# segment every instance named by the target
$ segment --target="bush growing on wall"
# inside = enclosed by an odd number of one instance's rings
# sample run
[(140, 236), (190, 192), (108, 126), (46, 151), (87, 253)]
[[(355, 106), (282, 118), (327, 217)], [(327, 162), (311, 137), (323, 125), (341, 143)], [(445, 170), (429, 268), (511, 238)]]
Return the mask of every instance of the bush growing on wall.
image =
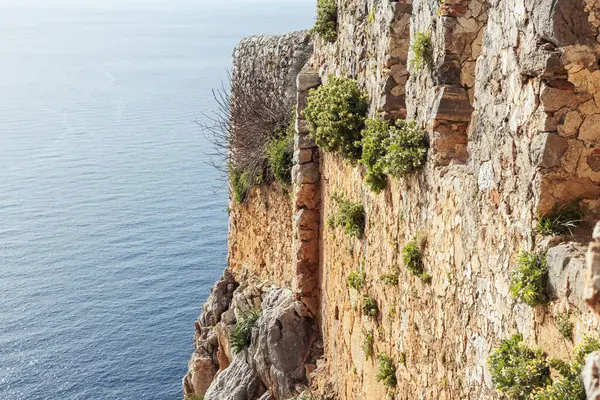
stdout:
[(386, 170), (390, 175), (398, 178), (412, 172), (421, 167), (425, 163), (427, 152), (427, 143), (425, 135), (418, 127), (414, 121), (407, 121), (399, 120), (391, 129), (387, 145), (387, 153), (385, 157)]
[(378, 193), (385, 189), (387, 182), (387, 170), (385, 161), (385, 157), (387, 153), (387, 141), (390, 135), (390, 124), (384, 121), (376, 119), (368, 119), (366, 122), (366, 128), (363, 132), (362, 147), (362, 155), (361, 162), (366, 168), (366, 183), (374, 193)]
[(269, 168), (275, 179), (282, 185), (287, 186), (291, 184), (291, 172), (293, 164), (294, 140), (294, 125), (296, 117), (293, 112), (290, 124), (286, 130), (274, 136), (269, 142), (266, 147), (266, 156), (269, 166)]
[(570, 363), (558, 359), (548, 360), (542, 350), (530, 348), (524, 343), (521, 335), (514, 335), (510, 338), (503, 341), (493, 350), (488, 362), (493, 382), (497, 390), (507, 398), (517, 400), (585, 400), (586, 397), (581, 373), (585, 363), (585, 358), (591, 353), (600, 349), (600, 340), (587, 334), (582, 341), (574, 350), (574, 361)]
[(517, 255), (517, 266), (513, 272), (510, 287), (510, 291), (514, 298), (523, 302), (533, 307), (537, 305), (546, 304), (549, 299), (546, 291), (546, 287), (548, 272), (545, 255), (523, 251)]
[(543, 235), (560, 235), (568, 233), (572, 233), (572, 229), (577, 228), (581, 223), (583, 221), (584, 213), (580, 206), (578, 201), (573, 201), (575, 202), (560, 206), (555, 206), (550, 212), (539, 219), (536, 228), (537, 232)]
[(387, 175), (399, 178), (423, 166), (426, 160), (428, 146), (425, 135), (418, 127), (414, 121), (397, 120), (395, 124), (381, 120), (369, 119), (366, 123), (362, 141), (363, 151), (361, 160), (366, 168), (366, 181), (371, 190), (377, 193), (384, 189), (387, 183)]
[(347, 234), (360, 238), (363, 236), (365, 227), (365, 218), (364, 209), (361, 203), (351, 201), (341, 194), (333, 193), (331, 198), (336, 202), (337, 208), (336, 213), (330, 216), (329, 221), (330, 225), (334, 227), (342, 227)]
[(525, 344), (521, 335), (515, 335), (510, 338), (501, 342), (501, 344), (493, 350), (488, 362), (493, 382), (497, 390), (509, 399), (520, 400), (529, 399), (531, 394), (535, 392), (537, 388), (544, 387), (551, 383), (550, 375), (550, 371), (545, 358), (541, 349), (532, 349)]
[(303, 114), (310, 125), (312, 137), (321, 148), (327, 151), (337, 153), (354, 164), (361, 156), (362, 149), (361, 142), (367, 108), (367, 96), (358, 86), (357, 81), (347, 78), (330, 75), (326, 84), (311, 91)]
[(337, 7), (336, 0), (317, 0), (317, 13), (314, 27), (311, 29), (311, 33), (317, 34), (325, 40), (331, 43), (335, 42), (337, 38)]

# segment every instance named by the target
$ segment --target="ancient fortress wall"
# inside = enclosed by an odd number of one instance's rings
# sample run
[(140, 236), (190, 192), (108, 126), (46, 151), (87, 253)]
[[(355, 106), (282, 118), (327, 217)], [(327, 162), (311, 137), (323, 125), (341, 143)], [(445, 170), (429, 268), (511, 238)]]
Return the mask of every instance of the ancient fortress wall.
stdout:
[[(252, 189), (245, 204), (231, 204), (228, 271), (209, 299), (196, 329), (196, 350), (183, 385), (187, 393), (204, 394), (216, 373), (221, 390), (215, 398), (215, 383), (205, 399), (291, 399), (310, 387), (314, 394), (339, 399), (380, 399), (390, 393), (376, 378), (378, 366), (374, 356), (366, 360), (363, 345), (368, 334), (374, 337), (374, 353), (384, 352), (395, 361), (398, 385), (393, 393), (396, 399), (497, 399), (486, 362), (493, 347), (514, 333), (521, 333), (527, 342), (542, 347), (551, 357), (570, 359), (574, 345), (588, 332), (599, 334), (600, 318), (587, 304), (600, 308), (598, 244), (594, 242), (587, 259), (593, 274), (586, 280), (586, 253), (594, 221), (600, 217), (600, 5), (590, 0), (399, 0), (338, 0), (338, 38), (334, 44), (299, 33), (279, 37), (244, 39), (235, 50), (233, 93), (247, 85), (260, 84), (297, 108), (294, 164), (291, 189), (283, 190), (277, 183)], [(364, 166), (352, 166), (336, 155), (320, 150), (312, 140), (302, 113), (311, 89), (327, 82), (331, 74), (354, 78), (369, 94), (369, 116), (413, 119), (426, 131), (430, 147), (425, 168), (400, 180), (391, 179), (384, 191), (376, 195), (364, 184)], [(245, 303), (255, 302), (286, 317), (265, 320), (281, 332), (299, 326), (302, 356), (280, 370), (293, 370), (294, 385), (267, 372), (279, 364), (269, 348), (277, 340), (263, 341), (259, 331), (254, 350), (271, 361), (256, 364), (254, 356), (234, 357), (229, 349), (230, 332)], [(513, 299), (508, 289), (517, 254), (523, 250), (546, 254), (549, 271), (548, 292), (552, 301), (546, 306), (531, 307)], [(535, 232), (536, 220), (556, 206), (576, 200), (584, 209), (586, 222), (571, 235), (546, 237)], [(361, 240), (325, 223), (335, 208), (334, 191), (364, 205), (367, 227)], [(431, 279), (424, 281), (402, 268), (401, 248), (416, 235), (424, 240), (424, 266)], [(433, 49), (432, 65), (418, 69), (410, 65), (411, 46), (418, 32), (429, 32)], [(378, 318), (361, 315), (361, 294), (348, 287), (347, 278), (355, 270), (366, 273), (365, 292), (378, 303)], [(567, 312), (574, 325), (572, 341), (564, 338), (557, 327), (557, 315)], [(237, 398), (224, 389), (225, 376), (247, 390)], [(399, 285), (384, 285), (379, 276), (398, 269)], [(284, 312), (271, 299), (284, 296)]]

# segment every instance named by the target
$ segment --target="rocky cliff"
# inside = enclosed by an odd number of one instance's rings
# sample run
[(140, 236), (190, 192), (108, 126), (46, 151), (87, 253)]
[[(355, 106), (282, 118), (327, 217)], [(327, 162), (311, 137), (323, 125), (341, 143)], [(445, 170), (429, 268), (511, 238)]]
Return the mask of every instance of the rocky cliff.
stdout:
[[(399, 399), (500, 399), (499, 384), (487, 360), (502, 341), (518, 333), (528, 345), (540, 347), (547, 358), (573, 362), (577, 350), (573, 347), (589, 336), (600, 337), (600, 292), (597, 242), (592, 242), (592, 226), (600, 213), (600, 2), (589, 0), (337, 0), (334, 40), (299, 32), (277, 37), (255, 37), (243, 40), (234, 51), (232, 94), (258, 86), (295, 110), (294, 149), (290, 186), (265, 182), (251, 187), (242, 203), (231, 202), (228, 269), (215, 286), (196, 325), (195, 348), (183, 386), (186, 397), (211, 399), (374, 399), (388, 397)], [(423, 167), (399, 178), (389, 177), (381, 193), (371, 191), (365, 181), (365, 166), (318, 147), (305, 111), (311, 90), (327, 84), (335, 75), (354, 79), (368, 97), (368, 117), (386, 120), (411, 119), (425, 133), (429, 151)], [(513, 293), (518, 254), (542, 255), (545, 271), (543, 300), (533, 304)], [(364, 209), (364, 234), (351, 236), (329, 219), (338, 211), (340, 193)], [(556, 211), (576, 205), (578, 215), (561, 230), (546, 228), (558, 220)], [(407, 267), (406, 248), (417, 240), (422, 271), (417, 275)], [(600, 362), (589, 360), (585, 382), (591, 397), (599, 378)], [(244, 324), (253, 310), (257, 312), (241, 350), (232, 352), (232, 340), (236, 347)], [(375, 305), (375, 312), (364, 312), (366, 297)]]

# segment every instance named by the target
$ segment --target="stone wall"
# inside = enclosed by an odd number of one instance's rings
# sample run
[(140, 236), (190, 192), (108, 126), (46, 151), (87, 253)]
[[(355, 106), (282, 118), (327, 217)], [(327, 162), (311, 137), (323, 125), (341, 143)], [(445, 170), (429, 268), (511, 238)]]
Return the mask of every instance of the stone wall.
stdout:
[[(395, 399), (498, 399), (486, 364), (489, 353), (500, 341), (517, 332), (555, 358), (570, 359), (574, 345), (588, 332), (600, 333), (600, 318), (585, 302), (598, 309), (597, 271), (593, 270), (591, 284), (585, 289), (585, 254), (593, 220), (600, 215), (600, 180), (598, 163), (600, 134), (599, 67), (600, 6), (590, 0), (340, 0), (338, 40), (332, 44), (315, 39), (314, 53), (303, 68), (306, 57), (295, 58), (298, 40), (303, 49), (312, 48), (299, 33), (290, 43), (280, 38), (252, 38), (242, 41), (235, 53), (234, 90), (258, 83), (297, 107), (293, 184), (288, 195), (277, 184), (253, 189), (244, 205), (232, 205), (229, 239), (229, 270), (237, 282), (262, 281), (252, 287), (271, 288), (264, 282), (290, 288), (302, 316), (318, 318), (324, 353), (311, 377), (313, 394), (342, 399), (377, 399), (392, 393), (377, 381), (377, 360), (366, 358), (363, 348), (367, 334), (374, 336), (374, 353), (387, 353), (397, 366), (397, 387), (392, 394)], [(370, 117), (413, 119), (427, 132), (430, 148), (425, 168), (401, 180), (390, 179), (387, 189), (375, 195), (365, 186), (363, 166), (353, 167), (337, 156), (321, 151), (310, 138), (302, 113), (310, 89), (326, 81), (331, 73), (355, 78), (370, 96)], [(533, 308), (514, 300), (508, 290), (516, 256), (523, 249), (547, 254), (550, 304)], [(585, 211), (586, 222), (569, 236), (542, 237), (535, 231), (536, 220), (557, 205), (578, 199)], [(333, 192), (340, 192), (364, 205), (367, 223), (364, 237), (359, 240), (323, 223), (334, 210)], [(213, 387), (226, 388), (231, 373), (254, 377), (243, 388), (251, 387), (253, 396), (264, 395), (269, 377), (228, 356), (218, 367), (236, 364), (228, 373), (218, 375)], [(422, 238), (427, 281), (411, 275), (402, 264), (402, 246), (415, 237)], [(367, 273), (364, 292), (376, 300), (380, 311), (377, 319), (361, 315), (361, 293), (349, 288), (346, 280), (353, 270)], [(417, 70), (409, 61), (415, 56), (409, 48), (419, 33), (428, 33), (433, 49), (431, 63)], [(219, 357), (204, 326), (197, 326), (197, 350), (191, 366)], [(567, 311), (574, 326), (572, 342), (560, 336), (555, 317)], [(379, 276), (398, 271), (399, 283), (395, 286), (386, 285)], [(227, 354), (227, 336), (223, 327), (218, 345)], [(201, 386), (195, 374), (188, 374), (187, 386)], [(279, 398), (275, 385), (271, 385), (268, 398)], [(312, 371), (312, 360), (303, 367)]]
[[(291, 269), (292, 245), (292, 223), (293, 217), (291, 188), (286, 188), (276, 183), (252, 188), (244, 203), (239, 205), (232, 201), (230, 203), (228, 268), (238, 281), (242, 282), (252, 277), (258, 277), (283, 287), (291, 287), (293, 274)], [(291, 111), (297, 101), (296, 78), (312, 53), (313, 46), (306, 31), (300, 31), (278, 36), (255, 36), (244, 39), (236, 46), (233, 55), (232, 98), (249, 88), (259, 88), (266, 96), (283, 105), (283, 109)], [(233, 125), (242, 125), (234, 117), (245, 118), (234, 115)]]
[(233, 203), (230, 207), (228, 249), (228, 270), (233, 274), (237, 281), (242, 282), (254, 277), (269, 281), (282, 287), (291, 287), (292, 279), (291, 261), (292, 251), (292, 220), (293, 216), (290, 195), (276, 183), (251, 189), (244, 203), (239, 205)]
[[(362, 347), (367, 331), (375, 335), (375, 352), (390, 354), (398, 367), (397, 399), (472, 399), (497, 398), (486, 364), (489, 352), (499, 341), (518, 331), (553, 357), (566, 358), (585, 332), (598, 332), (599, 318), (584, 305), (584, 251), (591, 229), (588, 223), (573, 237), (547, 239), (535, 234), (535, 221), (555, 205), (580, 198), (590, 221), (600, 211), (597, 198), (600, 187), (593, 171), (600, 130), (588, 135), (595, 113), (593, 78), (599, 46), (589, 38), (597, 34), (594, 5), (567, 1), (540, 1), (436, 1), (379, 1), (353, 0), (341, 2), (341, 26), (336, 44), (317, 42), (310, 65), (325, 80), (332, 73), (355, 77), (371, 97), (371, 115), (389, 116), (378, 102), (400, 91), (389, 83), (399, 69), (386, 69), (382, 60), (394, 58), (404, 67), (411, 56), (408, 45), (419, 32), (429, 32), (434, 49), (432, 66), (415, 70), (408, 65), (403, 88), (404, 103), (395, 103), (396, 114), (417, 120), (428, 133), (431, 149), (425, 169), (400, 181), (392, 180), (386, 191), (374, 196), (364, 184), (363, 171), (330, 154), (321, 154), (321, 220), (326, 220), (334, 207), (331, 192), (342, 192), (365, 207), (367, 222), (365, 240), (351, 239), (340, 230), (321, 225), (320, 317), (326, 355), (314, 376), (322, 393), (336, 393), (339, 398), (367, 399), (383, 396), (388, 392), (375, 378), (378, 368), (375, 360), (366, 360)], [(533, 308), (513, 300), (508, 289), (515, 255), (521, 250), (547, 252), (550, 271), (549, 291), (553, 298), (550, 306)], [(418, 234), (425, 240), (425, 266), (432, 279), (429, 284), (409, 274), (402, 264), (400, 251), (406, 242)], [(349, 289), (346, 280), (350, 272), (362, 270), (368, 275), (366, 292), (378, 302), (380, 313), (377, 319), (361, 316), (359, 294)], [(559, 336), (554, 317), (567, 310), (575, 324), (573, 343)], [(399, 287), (385, 286), (378, 276), (400, 268)], [(389, 21), (403, 21), (407, 14), (410, 20), (400, 36), (389, 36)], [(572, 125), (565, 116), (570, 112), (583, 121)], [(582, 76), (568, 73), (583, 70)], [(585, 104), (586, 115), (579, 109)]]

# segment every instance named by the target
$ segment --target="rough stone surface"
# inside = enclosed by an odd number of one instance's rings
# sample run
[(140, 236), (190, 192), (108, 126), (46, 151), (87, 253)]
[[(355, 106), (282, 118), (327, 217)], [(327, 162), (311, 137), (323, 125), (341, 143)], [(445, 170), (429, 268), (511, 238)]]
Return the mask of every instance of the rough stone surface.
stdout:
[(217, 376), (207, 392), (206, 391), (205, 400), (253, 400), (261, 397), (261, 384), (255, 370), (241, 357), (237, 357), (230, 366), (223, 371)]
[(309, 360), (314, 360), (313, 345), (318, 336), (318, 331), (314, 319), (308, 317), (308, 312), (303, 304), (296, 300), (291, 290), (277, 288), (270, 291), (265, 298), (262, 305), (263, 312), (258, 329), (258, 334), (252, 344), (252, 358), (250, 362), (258, 373), (262, 381), (274, 398), (279, 399), (287, 399), (297, 396), (296, 385), (306, 382), (305, 369), (304, 364)]
[(586, 364), (583, 370), (583, 377), (586, 394), (588, 400), (600, 400), (600, 350), (592, 353), (588, 356), (586, 360)]
[[(292, 289), (295, 313), (290, 314), (293, 322), (301, 315), (317, 317), (323, 339), (323, 358), (303, 361), (303, 371), (310, 371), (311, 392), (342, 399), (384, 399), (390, 392), (377, 379), (377, 361), (365, 358), (363, 346), (367, 332), (374, 335), (374, 353), (386, 352), (397, 365), (395, 399), (498, 399), (487, 365), (488, 354), (500, 341), (517, 332), (555, 358), (567, 359), (584, 334), (599, 330), (600, 269), (596, 267), (600, 246), (593, 241), (587, 256), (589, 281), (584, 283), (584, 250), (587, 234), (557, 238), (543, 237), (534, 231), (538, 218), (556, 206), (578, 199), (589, 221), (600, 212), (600, 166), (596, 125), (600, 110), (600, 48), (596, 39), (600, 33), (600, 5), (591, 0), (460, 0), (386, 1), (350, 0), (340, 2), (338, 39), (334, 45), (315, 38), (315, 52), (295, 81), (297, 111), (305, 106), (309, 89), (334, 74), (355, 78), (369, 95), (371, 117), (414, 119), (426, 131), (431, 147), (425, 168), (398, 180), (392, 179), (382, 194), (371, 193), (364, 182), (364, 168), (351, 166), (337, 156), (321, 152), (309, 136), (309, 128), (300, 111), (296, 123), (293, 194), (288, 204), (277, 185), (252, 190), (249, 203), (233, 210), (230, 225), (230, 267), (236, 279), (262, 278)], [(247, 359), (264, 387), (260, 390), (275, 398), (305, 389), (280, 379), (300, 376), (297, 355), (282, 354), (275, 337), (286, 338), (280, 318), (263, 317), (253, 341), (260, 360)], [(516, 254), (522, 250), (541, 252), (548, 255), (550, 304), (534, 309), (513, 299), (509, 289)], [(367, 217), (364, 239), (359, 240), (321, 222), (334, 211), (333, 191), (362, 203)], [(402, 247), (416, 235), (423, 239), (423, 258), (429, 282), (410, 274), (402, 263)], [(365, 292), (377, 302), (380, 311), (376, 318), (362, 316), (360, 292), (348, 289), (348, 274), (361, 270), (366, 273)], [(433, 48), (431, 64), (416, 70), (410, 45), (418, 32), (429, 32)], [(574, 325), (572, 341), (563, 339), (555, 321), (561, 312), (568, 312)], [(227, 329), (216, 329), (222, 363), (234, 361), (226, 349)], [(379, 276), (397, 271), (398, 286), (383, 285)], [(239, 304), (265, 299), (266, 290), (258, 296), (244, 295)], [(293, 359), (293, 368), (278, 364)], [(232, 319), (224, 311), (221, 324)]]
[(589, 245), (586, 258), (587, 268), (585, 296), (586, 303), (591, 307), (600, 315), (600, 222), (597, 222), (594, 232), (593, 240)]
[(223, 314), (226, 313), (230, 306), (233, 298), (233, 294), (238, 285), (231, 274), (226, 270), (221, 278), (211, 289), (211, 293), (204, 305), (202, 313), (195, 324), (195, 329), (194, 346), (195, 350), (188, 365), (188, 372), (184, 377), (182, 383), (184, 394), (195, 394), (202, 395), (206, 392), (214, 377), (219, 370), (220, 363), (218, 354), (219, 350), (219, 339), (217, 333), (211, 328), (221, 321)]

